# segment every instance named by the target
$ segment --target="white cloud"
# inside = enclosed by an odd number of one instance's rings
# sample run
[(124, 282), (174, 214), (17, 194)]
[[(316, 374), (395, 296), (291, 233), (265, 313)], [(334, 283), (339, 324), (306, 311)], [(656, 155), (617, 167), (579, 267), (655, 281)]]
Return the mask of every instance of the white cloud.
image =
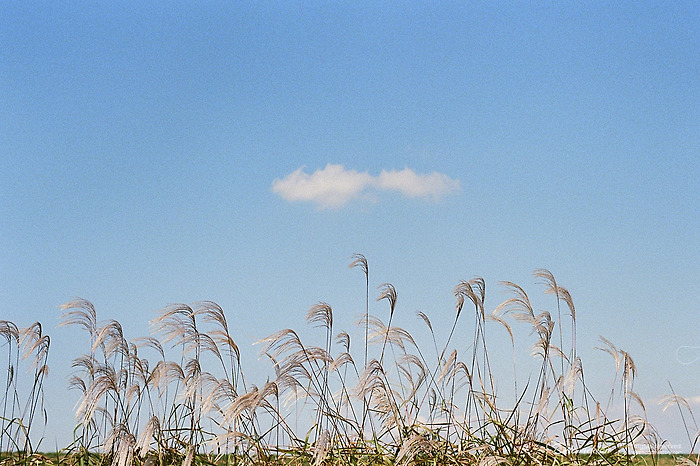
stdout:
[(323, 170), (318, 170), (310, 175), (304, 172), (302, 167), (293, 172), (282, 179), (276, 179), (272, 184), (272, 191), (280, 195), (288, 201), (301, 201), (316, 202), (321, 208), (340, 207), (351, 199), (358, 196), (371, 182), (372, 178), (368, 173), (359, 173), (353, 170), (347, 170), (341, 165), (328, 164)]
[(460, 190), (459, 181), (452, 179), (445, 175), (436, 172), (426, 175), (418, 174), (408, 168), (401, 170), (384, 170), (377, 176), (373, 176), (368, 173), (345, 169), (342, 165), (328, 164), (324, 169), (315, 171), (311, 174), (304, 173), (304, 166), (298, 169), (281, 179), (275, 179), (272, 184), (272, 191), (289, 201), (303, 201), (316, 203), (320, 208), (339, 208), (351, 200), (368, 195), (373, 191), (395, 191), (410, 198), (429, 198), (436, 200), (445, 195)]
[(428, 175), (421, 175), (408, 168), (399, 171), (393, 170), (389, 171), (383, 170), (378, 177), (374, 180), (374, 184), (380, 189), (395, 190), (409, 197), (430, 197), (436, 200), (447, 193), (458, 191), (460, 186), (458, 180), (451, 179), (446, 175), (435, 172)]

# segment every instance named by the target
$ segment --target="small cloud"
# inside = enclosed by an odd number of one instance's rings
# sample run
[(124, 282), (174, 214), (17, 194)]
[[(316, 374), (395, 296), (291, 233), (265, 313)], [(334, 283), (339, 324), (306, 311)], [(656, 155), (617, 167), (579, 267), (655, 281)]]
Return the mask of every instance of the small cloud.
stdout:
[(288, 201), (301, 201), (314, 202), (323, 208), (340, 207), (353, 198), (359, 196), (362, 192), (372, 181), (372, 177), (367, 173), (360, 173), (353, 170), (347, 170), (341, 165), (328, 164), (323, 170), (318, 170), (310, 175), (304, 172), (302, 167), (296, 170), (282, 179), (276, 179), (272, 184), (272, 191), (278, 194)]
[(436, 200), (445, 195), (460, 190), (459, 181), (452, 179), (445, 175), (436, 172), (426, 175), (418, 174), (408, 168), (401, 170), (384, 170), (377, 176), (373, 176), (368, 173), (345, 169), (342, 165), (328, 164), (324, 169), (315, 171), (311, 174), (304, 173), (304, 166), (298, 169), (281, 179), (275, 179), (272, 184), (272, 191), (288, 201), (302, 201), (315, 203), (321, 208), (339, 208), (351, 200), (367, 195), (371, 191), (394, 191), (411, 198), (429, 198)]
[(408, 168), (398, 171), (394, 170), (388, 171), (383, 170), (375, 180), (376, 187), (380, 189), (391, 190), (395, 190), (409, 197), (429, 197), (436, 200), (445, 195), (459, 190), (460, 186), (459, 181), (450, 178), (446, 175), (435, 172), (428, 175), (421, 175)]

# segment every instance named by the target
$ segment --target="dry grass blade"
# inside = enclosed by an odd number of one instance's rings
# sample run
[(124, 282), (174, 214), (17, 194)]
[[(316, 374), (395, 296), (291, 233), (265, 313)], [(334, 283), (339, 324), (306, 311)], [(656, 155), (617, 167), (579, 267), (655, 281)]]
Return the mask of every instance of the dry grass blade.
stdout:
[(226, 423), (232, 423), (232, 421), (237, 420), (247, 411), (253, 411), (258, 407), (260, 400), (260, 393), (257, 387), (253, 386), (251, 390), (247, 393), (239, 396), (227, 407), (224, 410), (223, 416)]
[(160, 360), (154, 367), (146, 381), (147, 385), (158, 389), (159, 395), (160, 396), (164, 393), (166, 389), (172, 382), (183, 381), (185, 377), (184, 371), (180, 365), (174, 362)]
[(516, 296), (501, 303), (493, 312), (494, 314), (499, 315), (502, 311), (506, 314), (514, 313), (521, 320), (527, 320), (529, 318), (534, 320), (535, 314), (527, 294), (521, 287), (514, 283), (506, 281), (501, 282), (501, 284), (510, 290)]
[(154, 349), (159, 355), (161, 359), (165, 359), (165, 352), (159, 340), (153, 337), (140, 337), (132, 340), (132, 341), (136, 346), (137, 348), (141, 348), (146, 347)]
[(153, 333), (164, 333), (163, 343), (173, 342), (173, 346), (190, 342), (197, 337), (198, 333), (196, 326), (195, 314), (192, 308), (185, 304), (172, 304), (160, 310), (158, 316), (150, 321), (153, 329)]
[(378, 301), (385, 299), (389, 302), (390, 306), (390, 315), (393, 315), (395, 309), (397, 298), (397, 293), (393, 285), (389, 283), (385, 283), (377, 287), (382, 290), (377, 300)]
[(603, 351), (611, 355), (614, 359), (616, 368), (616, 372), (619, 372), (622, 366), (622, 359), (619, 351), (612, 342), (605, 338), (599, 335), (599, 339), (606, 345), (603, 347), (596, 347), (596, 349)]
[(623, 379), (627, 381), (627, 380), (631, 380), (635, 378), (636, 374), (636, 366), (630, 354), (626, 351), (620, 349), (620, 354), (622, 358), (623, 362)]
[(352, 259), (355, 259), (349, 264), (348, 268), (358, 267), (368, 276), (368, 264), (366, 259), (364, 255), (356, 253), (351, 256)]
[(110, 358), (116, 354), (124, 356), (128, 355), (128, 344), (123, 335), (123, 331), (120, 323), (114, 320), (110, 320), (98, 330), (91, 351), (94, 352), (101, 347), (106, 358)]
[(19, 331), (18, 327), (14, 323), (7, 321), (0, 321), (0, 336), (6, 339), (9, 343), (14, 341), (15, 345), (19, 346), (20, 342)]
[(478, 466), (497, 466), (504, 463), (508, 463), (508, 459), (500, 456), (494, 455), (485, 455), (479, 459)]
[(136, 442), (136, 440), (129, 430), (129, 427), (119, 422), (112, 430), (105, 444), (105, 451), (115, 451), (115, 456), (112, 464), (115, 466), (130, 466), (133, 464)]
[(672, 395), (666, 395), (662, 397), (658, 404), (662, 406), (662, 411), (666, 411), (670, 407), (674, 405), (682, 406), (689, 410), (690, 410), (690, 406), (686, 398), (679, 395), (674, 394)]
[(453, 350), (445, 361), (439, 374), (436, 381), (441, 382), (446, 378), (454, 374), (455, 368), (455, 364), (457, 360), (457, 351)]
[(284, 329), (256, 342), (255, 344), (264, 344), (260, 351), (260, 354), (270, 354), (274, 359), (278, 358), (280, 354), (287, 351), (302, 350), (304, 347), (297, 333), (291, 329)]
[(228, 333), (227, 319), (223, 310), (217, 303), (210, 301), (202, 301), (194, 304), (194, 315), (202, 315), (205, 321), (218, 324), (222, 330)]
[(195, 351), (208, 352), (215, 356), (223, 365), (224, 362), (220, 350), (215, 340), (209, 335), (205, 333), (198, 333), (196, 338), (192, 340), (184, 346), (184, 354), (190, 354)]
[(485, 313), (484, 309), (485, 291), (485, 282), (482, 278), (478, 277), (468, 281), (460, 281), (454, 290), (454, 295), (458, 298), (457, 311), (459, 315), (466, 297), (474, 304), (474, 305), (483, 320)]
[(407, 350), (406, 343), (410, 343), (413, 347), (417, 347), (416, 342), (408, 331), (399, 327), (387, 327), (377, 318), (370, 316), (369, 327), (370, 325), (369, 343), (373, 344), (384, 343), (388, 343), (400, 347), (404, 352)]
[(636, 402), (645, 414), (646, 414), (646, 409), (644, 401), (638, 393), (631, 391), (629, 393), (630, 399)]
[(154, 438), (160, 437), (160, 422), (157, 416), (152, 416), (148, 421), (140, 434), (135, 445), (135, 449), (141, 458), (145, 457)]
[(415, 432), (408, 439), (403, 442), (396, 456), (395, 463), (397, 465), (406, 465), (415, 464), (418, 456), (422, 454), (429, 453), (434, 449), (434, 442), (430, 441), (424, 434)]
[(330, 434), (327, 429), (323, 430), (316, 442), (313, 449), (313, 455), (314, 465), (318, 466), (322, 465), (325, 461), (327, 457), (331, 447)]
[(33, 355), (30, 369), (36, 369), (42, 366), (47, 361), (50, 344), (50, 337), (47, 335), (42, 335), (42, 329), (41, 324), (37, 322), (28, 328), (19, 331), (21, 338), (20, 344), (24, 347), (23, 359), (28, 359)]
[(571, 316), (574, 321), (576, 320), (576, 310), (574, 304), (573, 299), (568, 289), (561, 287), (558, 288), (560, 299), (566, 303), (570, 311)]
[(343, 348), (344, 348), (345, 352), (349, 352), (350, 350), (350, 336), (347, 332), (343, 331), (336, 336), (336, 340), (337, 344)]
[(536, 269), (533, 273), (534, 277), (541, 279), (546, 286), (545, 291), (546, 294), (554, 294), (559, 299), (559, 288), (555, 279), (553, 275), (549, 270), (545, 269)]
[(89, 424), (92, 419), (94, 414), (106, 393), (111, 391), (115, 393), (119, 391), (119, 380), (117, 374), (111, 366), (105, 366), (99, 365), (95, 371), (95, 378), (89, 386), (82, 400), (76, 409), (76, 415), (80, 418), (83, 425)]
[(311, 307), (306, 314), (306, 319), (308, 323), (315, 324), (320, 327), (332, 330), (333, 322), (332, 307), (326, 303), (322, 302)]
[(571, 397), (574, 391), (577, 382), (583, 378), (583, 371), (581, 359), (577, 357), (574, 362), (571, 366), (569, 371), (566, 376), (563, 380), (563, 387), (565, 392), (567, 396)]
[(432, 334), (433, 332), (433, 328), (431, 323), (427, 315), (421, 311), (417, 311), (416, 315), (424, 322), (429, 329)]
[(67, 311), (61, 316), (62, 321), (59, 326), (67, 326), (77, 325), (81, 326), (91, 334), (89, 335), (95, 335), (97, 328), (97, 321), (95, 308), (91, 302), (81, 298), (77, 298), (60, 306), (61, 311)]
[(337, 370), (347, 364), (355, 365), (354, 361), (351, 355), (347, 352), (343, 352), (336, 357), (333, 361), (329, 367), (328, 371), (333, 371)]
[(183, 461), (182, 466), (191, 466), (192, 463), (194, 459), (195, 450), (195, 446), (193, 445), (187, 445), (185, 458)]
[(498, 323), (504, 327), (508, 333), (512, 344), (514, 343), (514, 337), (512, 328), (507, 321), (496, 314), (492, 313), (493, 314), (487, 314), (486, 317), (487, 320), (490, 320)]

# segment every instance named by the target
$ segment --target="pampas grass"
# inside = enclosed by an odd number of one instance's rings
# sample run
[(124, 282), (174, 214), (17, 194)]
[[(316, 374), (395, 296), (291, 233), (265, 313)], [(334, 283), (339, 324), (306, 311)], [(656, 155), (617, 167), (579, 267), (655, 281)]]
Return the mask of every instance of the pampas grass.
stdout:
[[(261, 359), (269, 361), (275, 377), (257, 384), (246, 378), (241, 357), (222, 308), (213, 302), (168, 305), (151, 320), (151, 335), (128, 340), (117, 320), (99, 321), (94, 305), (81, 298), (64, 304), (61, 324), (85, 331), (87, 352), (75, 357), (69, 387), (77, 392), (75, 441), (61, 452), (58, 460), (72, 464), (154, 465), (179, 464), (293, 464), (316, 465), (407, 464), (534, 465), (547, 464), (602, 465), (629, 464), (636, 455), (636, 443), (646, 442), (655, 459), (663, 444), (645, 418), (646, 407), (634, 390), (636, 367), (630, 355), (602, 337), (600, 349), (612, 356), (615, 370), (613, 386), (605, 399), (594, 396), (584, 380), (584, 367), (576, 347), (576, 312), (571, 294), (546, 270), (535, 270), (534, 277), (554, 299), (552, 311), (535, 311), (524, 288), (507, 281), (501, 285), (511, 296), (488, 311), (485, 281), (479, 277), (458, 282), (454, 289), (455, 311), (444, 342), (437, 337), (432, 319), (422, 311), (416, 316), (430, 335), (426, 346), (407, 329), (397, 326), (398, 292), (390, 282), (379, 285), (377, 300), (387, 305), (378, 317), (369, 314), (369, 268), (365, 256), (354, 254), (349, 268), (359, 268), (365, 276), (364, 311), (358, 322), (364, 338), (359, 345), (352, 343), (349, 331), (335, 329), (332, 306), (322, 301), (308, 308), (306, 323), (317, 329), (315, 341), (305, 342), (294, 329), (282, 329), (258, 341)], [(8, 367), (3, 382), (0, 451), (32, 454), (36, 448), (30, 439), (45, 421), (43, 395), (49, 340), (38, 323), (22, 330), (10, 322), (0, 321), (0, 333)], [(492, 365), (491, 349), (496, 339), (503, 340), (512, 349), (512, 401), (498, 393), (499, 381)], [(534, 368), (525, 384), (517, 381), (516, 326), (530, 329)], [(687, 400), (674, 393), (663, 400), (665, 409), (677, 406), (687, 431), (698, 428)], [(623, 416), (613, 418), (608, 414), (614, 404), (623, 404)], [(26, 379), (19, 382), (19, 365), (24, 363)], [(693, 450), (699, 437), (688, 434)]]

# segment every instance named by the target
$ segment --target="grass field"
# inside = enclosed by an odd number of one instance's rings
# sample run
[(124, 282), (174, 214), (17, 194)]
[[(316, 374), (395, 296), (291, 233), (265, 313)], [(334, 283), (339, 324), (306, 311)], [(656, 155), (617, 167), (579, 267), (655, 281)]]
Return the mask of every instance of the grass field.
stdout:
[[(80, 464), (79, 458), (72, 458), (60, 453), (36, 453), (30, 456), (6, 455), (0, 456), (0, 464), (15, 465), (19, 464), (34, 465), (71, 465)], [(660, 466), (697, 465), (699, 458), (695, 455), (682, 455), (660, 454), (655, 456), (649, 455), (638, 455), (630, 458), (629, 462), (623, 463), (635, 466)], [(198, 455), (193, 460), (193, 464), (226, 466), (237, 463), (235, 458), (204, 455)], [(267, 464), (304, 465), (310, 465), (314, 463), (311, 459), (285, 459), (277, 461), (272, 460)], [(83, 458), (83, 464), (91, 464), (95, 465), (104, 464), (110, 464), (108, 458), (94, 453), (90, 458)], [(356, 464), (360, 465), (381, 464), (389, 463), (374, 462), (372, 458), (367, 457), (354, 463), (348, 463), (341, 460), (329, 464)], [(584, 456), (574, 464), (607, 464), (605, 463), (589, 463)], [(571, 464), (563, 457), (560, 461), (555, 461), (551, 464)], [(443, 464), (429, 460), (413, 464)], [(134, 464), (153, 464), (152, 462), (136, 460)], [(506, 461), (505, 464), (513, 464), (513, 461)]]
[[(127, 340), (118, 321), (99, 321), (92, 303), (81, 299), (65, 303), (62, 325), (81, 327), (88, 336), (87, 351), (73, 360), (74, 372), (67, 384), (80, 393), (73, 443), (55, 454), (35, 454), (36, 436), (46, 421), (43, 401), (50, 341), (39, 323), (23, 329), (8, 321), (0, 321), (7, 364), (2, 402), (0, 450), (5, 452), (1, 464), (141, 465), (192, 464), (312, 464), (316, 465), (411, 464), (538, 465), (697, 464), (697, 456), (660, 455), (662, 440), (645, 418), (643, 402), (634, 391), (636, 368), (630, 355), (603, 338), (601, 348), (615, 360), (615, 382), (606, 400), (596, 399), (585, 382), (576, 342), (576, 311), (570, 294), (546, 269), (533, 272), (552, 299), (552, 311), (535, 312), (524, 289), (513, 283), (502, 283), (511, 296), (491, 311), (485, 310), (485, 282), (480, 278), (459, 282), (454, 289), (455, 310), (446, 341), (439, 342), (428, 314), (416, 315), (433, 341), (421, 346), (408, 331), (393, 324), (398, 291), (390, 284), (379, 285), (377, 301), (386, 302), (385, 321), (369, 314), (370, 275), (366, 258), (356, 254), (349, 266), (364, 277), (363, 301), (365, 312), (358, 324), (364, 339), (351, 349), (350, 334), (335, 329), (331, 305), (321, 302), (308, 309), (307, 322), (318, 329), (319, 343), (309, 345), (292, 329), (283, 329), (259, 341), (262, 356), (270, 362), (276, 377), (256, 387), (246, 377), (224, 311), (212, 301), (168, 306), (150, 323), (154, 333), (147, 337)], [(496, 396), (496, 382), (486, 335), (486, 326), (495, 326), (510, 338), (515, 373), (515, 344), (512, 324), (530, 327), (535, 368), (528, 384), (514, 386), (517, 395), (509, 406)], [(469, 351), (460, 355), (452, 342), (456, 332), (473, 335)], [(605, 409), (614, 401), (625, 407), (621, 416), (609, 417)], [(664, 402), (688, 409), (684, 399), (671, 394)], [(637, 455), (640, 444), (653, 454)]]

